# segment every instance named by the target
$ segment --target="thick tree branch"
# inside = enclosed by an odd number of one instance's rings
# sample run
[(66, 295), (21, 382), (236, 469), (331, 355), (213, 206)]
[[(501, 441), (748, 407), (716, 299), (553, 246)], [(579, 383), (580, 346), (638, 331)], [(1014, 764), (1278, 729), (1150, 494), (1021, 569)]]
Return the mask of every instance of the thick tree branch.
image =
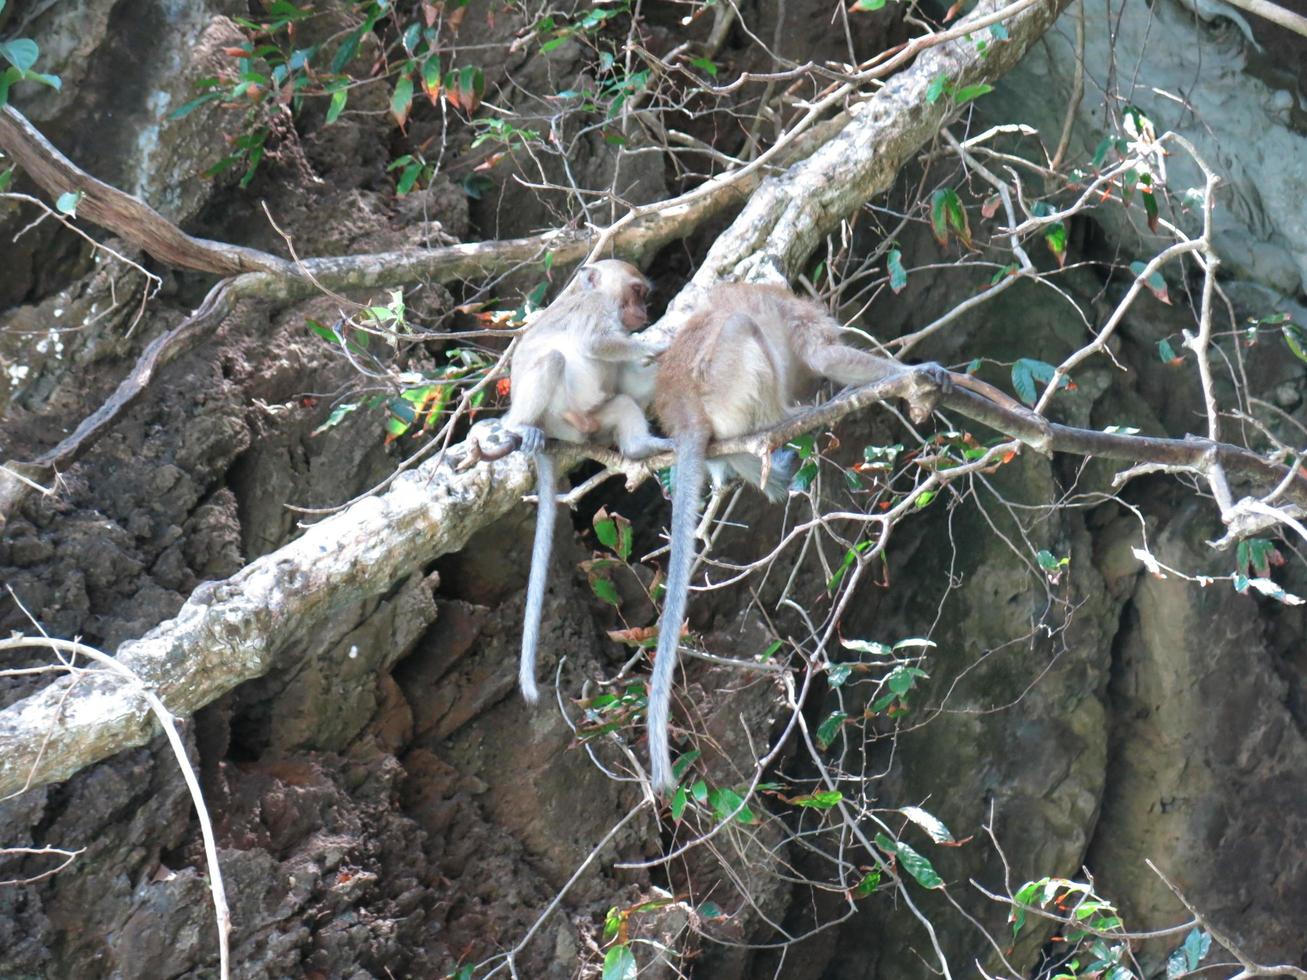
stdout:
[[(199, 587), (175, 618), (117, 649), (115, 657), (178, 716), (186, 717), (243, 681), (267, 673), (282, 650), (339, 614), (343, 604), (376, 597), (442, 554), (460, 549), (474, 531), (515, 507), (533, 483), (531, 469), (519, 453), (458, 475), (433, 461), (397, 479), (392, 488), (310, 528), (299, 539), (251, 563), (231, 578)], [(77, 681), (62, 679), (0, 712), (0, 798), (43, 783), (64, 779), (90, 763), (144, 742), (157, 732), (139, 688), (107, 671), (85, 671)]]

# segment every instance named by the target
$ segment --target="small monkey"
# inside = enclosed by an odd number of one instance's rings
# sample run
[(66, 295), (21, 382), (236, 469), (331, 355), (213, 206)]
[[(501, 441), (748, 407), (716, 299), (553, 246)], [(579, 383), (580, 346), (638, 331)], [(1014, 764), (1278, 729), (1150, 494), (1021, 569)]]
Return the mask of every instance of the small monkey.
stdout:
[[(731, 469), (756, 486), (762, 474), (759, 459), (746, 453), (707, 460), (704, 453), (710, 441), (734, 438), (777, 425), (793, 414), (799, 402), (808, 398), (822, 377), (843, 385), (866, 385), (910, 370), (899, 362), (859, 350), (842, 342), (842, 328), (819, 304), (797, 297), (784, 287), (758, 284), (733, 283), (714, 286), (685, 323), (659, 361), (654, 412), (673, 441), (676, 456), (666, 591), (649, 695), (648, 719), (652, 784), (658, 793), (674, 787), (668, 732), (670, 700), (681, 629), (685, 617), (704, 479), (710, 471), (716, 483)], [(775, 501), (784, 497), (797, 460), (792, 452), (775, 452), (766, 494)], [(912, 417), (921, 422), (933, 406), (912, 406)], [(968, 380), (935, 367), (945, 378), (965, 385)]]
[(574, 280), (523, 334), (511, 363), (511, 405), (502, 423), (520, 439), (522, 449), (534, 456), (537, 473), (538, 512), (527, 591), (518, 682), (525, 700), (533, 705), (538, 699), (535, 670), (537, 644), (557, 514), (556, 475), (553, 458), (544, 450), (546, 437), (577, 443), (611, 441), (629, 458), (643, 458), (671, 448), (671, 441), (651, 435), (644, 410), (650, 387), (640, 376), (652, 373), (652, 352), (628, 334), (646, 325), (648, 282), (636, 268), (621, 260), (603, 260), (582, 268)]

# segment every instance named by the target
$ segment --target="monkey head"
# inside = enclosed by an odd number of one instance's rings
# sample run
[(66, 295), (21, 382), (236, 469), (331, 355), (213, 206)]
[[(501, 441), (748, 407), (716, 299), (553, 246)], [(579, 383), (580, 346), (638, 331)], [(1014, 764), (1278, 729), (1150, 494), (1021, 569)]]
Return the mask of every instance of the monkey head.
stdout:
[(596, 262), (584, 267), (577, 276), (576, 287), (584, 291), (599, 291), (616, 299), (620, 306), (620, 318), (623, 328), (632, 333), (642, 328), (649, 322), (646, 303), (649, 292), (649, 282), (638, 269), (625, 261), (608, 259)]

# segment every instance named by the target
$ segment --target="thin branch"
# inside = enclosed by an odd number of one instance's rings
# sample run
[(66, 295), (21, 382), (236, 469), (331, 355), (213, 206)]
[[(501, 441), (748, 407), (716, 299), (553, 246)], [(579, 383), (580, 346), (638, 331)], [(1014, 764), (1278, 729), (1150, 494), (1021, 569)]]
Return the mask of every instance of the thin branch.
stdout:
[(220, 978), (227, 980), (230, 974), (229, 945), (231, 921), (217, 855), (216, 840), (201, 788), (176, 725), (176, 720), (159, 698), (140, 677), (120, 661), (94, 648), (78, 642), (47, 637), (30, 637), (19, 634), (0, 640), (0, 651), (37, 647), (83, 656), (97, 663), (127, 682), (147, 704), (167, 738), (191, 796), (201, 830), (219, 938)]

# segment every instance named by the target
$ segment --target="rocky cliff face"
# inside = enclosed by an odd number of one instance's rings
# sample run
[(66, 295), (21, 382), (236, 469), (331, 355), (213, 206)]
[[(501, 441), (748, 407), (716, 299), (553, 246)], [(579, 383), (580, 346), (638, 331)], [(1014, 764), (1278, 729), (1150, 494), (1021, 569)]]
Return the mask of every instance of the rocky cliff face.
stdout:
[[(343, 605), (330, 631), (295, 641), (274, 670), (201, 711), (186, 731), (217, 825), (234, 922), (233, 958), (239, 977), (439, 976), (518, 943), (586, 859), (586, 871), (520, 953), (520, 976), (561, 979), (595, 972), (604, 912), (670, 895), (691, 901), (648, 911), (640, 935), (679, 948), (691, 976), (901, 980), (930, 974), (920, 922), (893, 901), (865, 900), (850, 919), (780, 955), (748, 947), (840, 919), (848, 898), (795, 884), (830, 858), (802, 844), (802, 825), (725, 835), (720, 851), (632, 870), (680, 839), (645, 813), (615, 827), (639, 802), (638, 790), (605, 774), (611, 744), (582, 749), (558, 710), (525, 711), (512, 685), (530, 514), (525, 508), (377, 601)], [(955, 897), (984, 929), (1005, 939), (1007, 909), (969, 889), (970, 879), (991, 890), (1087, 868), (1135, 929), (1184, 919), (1171, 893), (1142, 862), (1148, 857), (1257, 958), (1307, 965), (1300, 915), (1304, 780), (1302, 613), (1212, 586), (1146, 574), (1131, 550), (1145, 537), (1161, 562), (1196, 575), (1229, 571), (1232, 557), (1211, 552), (1212, 512), (1175, 483), (1147, 477), (1109, 502), (1109, 467), (1026, 456), (994, 477), (985, 493), (925, 511), (893, 544), (891, 585), (865, 583), (843, 633), (886, 640), (929, 633), (936, 642), (914, 724), (845, 750), (844, 767), (876, 778), (880, 806), (924, 805), (969, 844), (927, 852)], [(0, 537), (0, 575), (52, 635), (79, 636), (108, 649), (171, 616), (201, 582), (223, 578), (297, 534), (299, 517), (282, 505), (329, 506), (376, 485), (401, 459), (363, 412), (315, 434), (352, 369), (303, 325), (337, 315), (326, 297), (288, 309), (242, 306), (212, 343), (170, 365), (146, 397), (70, 472), (59, 497), (32, 500)], [(239, 34), (244, 3), (93, 0), (77, 4), (12, 3), (0, 34), (22, 25), (65, 87), (15, 100), (73, 160), (201, 235), (279, 250), (260, 199), (303, 255), (404, 247), (524, 231), (546, 219), (533, 194), (516, 187), (473, 203), (451, 182), (398, 201), (385, 177), (391, 134), (384, 93), (358, 92), (353, 111), (329, 128), (311, 118), (247, 189), (194, 176), (227, 150), (223, 134), (200, 114), (167, 119)], [(1228, 182), (1218, 214), (1227, 292), (1239, 317), (1302, 309), (1307, 253), (1301, 77), (1307, 50), (1221, 9), (1160, 2), (1086, 7), (1085, 96), (1076, 109), (1071, 152), (1088, 159), (1106, 128), (1103, 92), (1123, 91), (1159, 125), (1183, 132)], [(60, 784), (0, 802), (0, 846), (85, 848), (71, 867), (33, 884), (0, 887), (0, 977), (213, 976), (216, 958), (199, 838), (182, 780), (161, 742), (105, 761)], [(159, 287), (45, 224), (12, 241), (31, 216), (0, 201), (6, 272), (0, 279), (0, 459), (35, 455), (101, 402), (143, 346), (196, 305), (208, 280), (164, 269)], [(1200, 398), (1156, 357), (1155, 342), (1189, 322), (1158, 304), (1132, 316), (1114, 353), (1126, 371), (1087, 369), (1059, 410), (1079, 425), (1127, 424), (1178, 435), (1195, 427)], [(1082, 329), (1042, 286), (1023, 285), (983, 309), (966, 333), (924, 352), (945, 361), (1030, 356), (1056, 361)], [(581, 574), (582, 537), (567, 535), (547, 604), (547, 670), (560, 666), (564, 693), (625, 659)], [(1076, 61), (1074, 10), (981, 108), (986, 121), (1060, 131)], [(754, 751), (743, 731), (767, 732), (781, 688), (717, 669), (692, 675), (688, 696), (724, 767)], [(1103, 271), (1156, 248), (1138, 214), (1104, 212), (1072, 229), (1084, 266), (1059, 284), (1091, 309), (1121, 292)], [(1050, 951), (1037, 924), (1001, 953), (936, 893), (920, 901), (950, 962), (1033, 976)], [(747, 589), (705, 596), (695, 622), (721, 654), (751, 656), (764, 631)], [(1267, 344), (1241, 352), (1250, 393), (1301, 419), (1303, 366)], [(957, 304), (973, 284), (915, 275), (907, 293), (877, 308), (878, 330), (889, 337)], [(747, 504), (720, 554), (757, 558), (783, 518)], [(546, 84), (571, 69), (562, 50), (487, 68)], [(653, 545), (663, 505), (650, 487), (616, 501)], [(799, 60), (838, 51), (844, 39), (768, 26)], [(432, 286), (410, 302), (431, 324), (445, 323), (454, 301)], [(662, 165), (624, 175), (641, 200), (666, 193)], [(886, 441), (885, 421), (867, 418), (840, 431), (849, 446)], [(864, 708), (849, 691), (813, 696), (809, 716)], [(29, 879), (47, 866), (24, 856), (0, 859), (0, 879)], [(1072, 560), (1060, 577), (1032, 568), (1023, 555), (1037, 548)], [(609, 176), (615, 166), (598, 139), (575, 164)], [(474, 28), (501, 42), (522, 26), (507, 14)], [(823, 4), (788, 4), (796, 24), (818, 23)], [(1143, 967), (1154, 971), (1172, 943), (1140, 948)], [(929, 237), (906, 230), (904, 251), (928, 255)], [(0, 626), (25, 628), (20, 611), (0, 604)], [(0, 690), (7, 704), (32, 688), (19, 677)], [(1198, 177), (1177, 159), (1171, 186)], [(686, 938), (688, 919), (719, 942)], [(434, 113), (412, 123), (444, 134)], [(808, 773), (800, 752), (781, 766)]]

